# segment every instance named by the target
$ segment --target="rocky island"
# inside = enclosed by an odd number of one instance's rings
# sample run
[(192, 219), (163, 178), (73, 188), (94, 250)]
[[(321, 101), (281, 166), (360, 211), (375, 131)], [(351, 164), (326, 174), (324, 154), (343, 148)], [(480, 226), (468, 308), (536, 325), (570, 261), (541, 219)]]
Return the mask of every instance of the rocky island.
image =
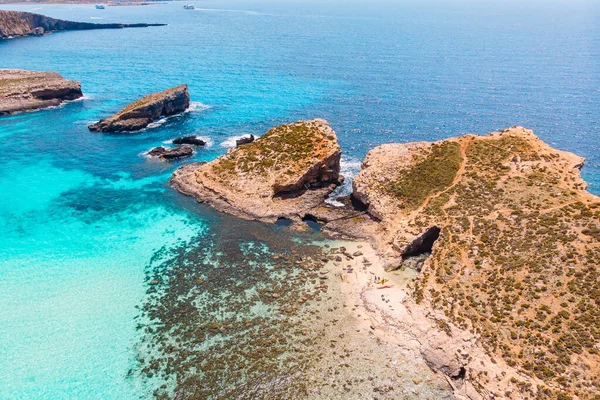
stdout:
[[(375, 320), (381, 321), (382, 339), (388, 334), (407, 335), (431, 368), (447, 376), (456, 398), (469, 399), (595, 399), (600, 386), (600, 199), (586, 191), (586, 184), (579, 175), (584, 159), (546, 145), (529, 130), (517, 127), (483, 136), (469, 135), (433, 143), (385, 144), (370, 151), (353, 183), (354, 206), (336, 209), (321, 202), (338, 180), (340, 151), (335, 135), (325, 121), (319, 120), (276, 127), (260, 138), (210, 163), (185, 166), (174, 173), (172, 183), (176, 189), (225, 212), (252, 219), (271, 221), (282, 216), (298, 219), (307, 213), (323, 223), (325, 230), (368, 240), (378, 257), (381, 271), (408, 268), (416, 257), (421, 265), (413, 283), (381, 286), (396, 303), (392, 312), (369, 283), (354, 290)], [(367, 251), (337, 255), (334, 261), (352, 262)], [(376, 271), (377, 264), (365, 261), (362, 269)], [(302, 150), (283, 153), (292, 144)], [(312, 184), (318, 192), (310, 193)]]
[(279, 218), (300, 218), (309, 210), (320, 205), (327, 196), (340, 182), (339, 167), (341, 152), (335, 133), (326, 121), (317, 119), (310, 121), (303, 121), (274, 128), (252, 142), (236, 148), (225, 155), (209, 163), (198, 163), (185, 166), (176, 171), (171, 180), (172, 185), (181, 192), (192, 196), (201, 202), (205, 202), (221, 211), (230, 213), (243, 218), (273, 222)]
[(167, 148), (163, 146), (159, 146), (161, 147), (156, 147), (148, 151), (147, 155), (151, 157), (156, 157), (163, 160), (173, 160), (181, 158), (188, 157), (193, 155), (193, 149), (189, 146), (185, 146), (174, 148)]
[(147, 127), (151, 123), (161, 117), (168, 117), (185, 111), (190, 106), (190, 98), (187, 85), (181, 85), (161, 92), (150, 94), (128, 105), (123, 109), (117, 113), (109, 117), (102, 119), (98, 122), (93, 124), (88, 127), (91, 131), (108, 132), (128, 132), (140, 130)]
[(141, 27), (162, 26), (166, 24), (149, 24), (145, 23), (127, 24), (115, 23), (103, 24), (69, 21), (57, 19), (34, 13), (18, 11), (0, 10), (0, 39), (4, 39), (13, 37), (36, 36), (42, 36), (46, 34), (60, 31), (79, 30), (108, 29), (137, 28)]
[(79, 99), (82, 95), (81, 86), (79, 82), (68, 80), (57, 73), (53, 72), (42, 72), (13, 69), (0, 69), (0, 115), (4, 115), (14, 113), (50, 107), (59, 105), (65, 101)]

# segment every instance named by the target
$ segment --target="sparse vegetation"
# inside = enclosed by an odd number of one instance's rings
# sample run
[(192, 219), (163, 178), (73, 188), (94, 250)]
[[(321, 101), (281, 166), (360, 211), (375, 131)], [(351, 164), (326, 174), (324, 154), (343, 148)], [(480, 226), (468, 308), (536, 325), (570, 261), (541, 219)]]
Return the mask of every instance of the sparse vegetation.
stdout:
[[(428, 302), (442, 311), (456, 326), (478, 332), (486, 350), (527, 375), (543, 380), (548, 386), (518, 385), (525, 397), (540, 399), (574, 398), (595, 399), (600, 391), (600, 231), (598, 201), (581, 190), (582, 186), (574, 176), (570, 162), (530, 138), (505, 132), (491, 137), (468, 137), (439, 143), (427, 154), (421, 156), (410, 170), (403, 173), (390, 186), (387, 194), (399, 199), (411, 209), (420, 208), (427, 198), (430, 202), (411, 224), (418, 230), (434, 225), (443, 227), (439, 243), (414, 288), (417, 302)], [(466, 145), (464, 161), (460, 156), (459, 144)], [(456, 178), (461, 162), (464, 162), (464, 172)]]
[(435, 144), (431, 147), (430, 151), (409, 170), (401, 173), (398, 178), (384, 184), (389, 192), (401, 201), (409, 208), (415, 208), (423, 203), (427, 197), (446, 188), (451, 185), (460, 167), (462, 160), (459, 143), (451, 142), (446, 142), (439, 144)]
[(296, 170), (301, 170), (311, 163), (313, 158), (317, 158), (323, 151), (330, 150), (327, 140), (335, 140), (334, 136), (325, 137), (321, 128), (316, 122), (298, 122), (292, 124), (282, 125), (271, 129), (259, 139), (236, 150), (220, 158), (214, 167), (214, 171), (219, 174), (254, 174), (264, 176), (267, 172), (271, 173), (275, 171), (290, 175)]

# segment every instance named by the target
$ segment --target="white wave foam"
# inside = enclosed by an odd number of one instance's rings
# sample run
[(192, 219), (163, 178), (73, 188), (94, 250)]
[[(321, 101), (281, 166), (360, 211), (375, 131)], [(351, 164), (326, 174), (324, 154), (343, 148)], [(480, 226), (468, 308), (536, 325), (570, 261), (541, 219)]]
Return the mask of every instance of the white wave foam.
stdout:
[(92, 97), (89, 95), (83, 95), (83, 96), (77, 99), (72, 100), (68, 100), (62, 103), (61, 105), (63, 104), (77, 102), (88, 100)]
[[(221, 147), (226, 148), (235, 148), (236, 146), (236, 141), (242, 138), (250, 136), (250, 134), (243, 134), (245, 135), (233, 136), (228, 138), (220, 144)], [(255, 135), (254, 136), (256, 140), (260, 136)]]
[(211, 106), (204, 104), (200, 102), (191, 102), (189, 107), (188, 108), (185, 112), (201, 112), (211, 108)]
[(167, 122), (167, 120), (171, 117), (163, 117), (159, 119), (147, 125), (148, 126), (144, 129), (153, 129), (158, 127), (162, 125)]
[[(140, 153), (138, 153), (138, 156), (144, 158), (151, 160), (160, 160), (160, 158), (158, 157), (153, 157), (149, 155), (149, 152), (153, 149), (148, 149), (150, 150), (143, 151)], [(165, 146), (160, 146), (163, 147)]]
[(340, 173), (344, 178), (343, 184), (336, 188), (324, 202), (336, 207), (340, 207), (344, 205), (335, 199), (352, 194), (352, 180), (360, 171), (362, 162), (357, 159), (343, 156), (340, 162)]

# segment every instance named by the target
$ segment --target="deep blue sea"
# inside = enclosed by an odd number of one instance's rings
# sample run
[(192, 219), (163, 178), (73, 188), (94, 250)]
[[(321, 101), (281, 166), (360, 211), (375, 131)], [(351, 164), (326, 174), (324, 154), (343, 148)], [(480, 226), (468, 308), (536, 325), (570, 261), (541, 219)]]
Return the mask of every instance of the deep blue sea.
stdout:
[[(352, 177), (369, 148), (382, 143), (443, 139), (465, 133), (485, 133), (515, 125), (526, 126), (551, 145), (587, 157), (583, 175), (593, 192), (600, 195), (600, 3), (596, 1), (500, 1), (489, 0), (359, 1), (194, 0), (197, 10), (184, 10), (182, 2), (139, 7), (110, 7), (97, 11), (93, 5), (4, 5), (0, 8), (29, 11), (65, 19), (90, 22), (167, 23), (166, 27), (70, 32), (0, 42), (0, 67), (56, 71), (81, 83), (86, 98), (58, 108), (0, 118), (0, 138), (4, 147), (0, 163), (0, 399), (127, 399), (148, 397), (148, 382), (134, 378), (142, 339), (136, 327), (148, 295), (148, 267), (170, 249), (209, 245), (227, 240), (237, 243), (255, 242), (250, 236), (260, 228), (219, 215), (172, 191), (167, 182), (174, 168), (189, 161), (165, 163), (147, 159), (142, 153), (177, 136), (194, 134), (208, 138), (209, 146), (198, 151), (193, 160), (210, 160), (225, 152), (236, 136), (251, 133), (259, 135), (272, 126), (301, 119), (325, 118), (334, 126), (344, 151), (342, 172)], [(194, 105), (190, 111), (135, 134), (107, 135), (89, 132), (86, 126), (143, 95), (187, 82)]]

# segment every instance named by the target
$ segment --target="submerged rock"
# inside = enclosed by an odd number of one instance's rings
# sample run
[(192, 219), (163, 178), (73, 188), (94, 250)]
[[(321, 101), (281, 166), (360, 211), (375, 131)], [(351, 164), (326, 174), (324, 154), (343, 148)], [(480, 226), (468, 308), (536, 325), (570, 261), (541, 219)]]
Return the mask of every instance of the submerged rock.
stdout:
[(101, 24), (82, 22), (76, 22), (57, 19), (38, 14), (20, 11), (0, 10), (0, 39), (13, 37), (32, 36), (43, 36), (44, 34), (58, 31), (75, 30), (110, 29), (132, 28), (156, 26), (163, 26), (167, 24), (149, 24), (145, 23), (129, 24), (112, 23), (106, 24)]
[(151, 149), (147, 154), (152, 157), (156, 157), (167, 160), (171, 160), (186, 157), (193, 155), (193, 151), (191, 147), (185, 146), (180, 147), (176, 148), (168, 148), (160, 146), (155, 148)]
[(13, 69), (0, 69), (0, 115), (32, 110), (60, 105), (62, 103), (67, 100), (73, 100), (82, 97), (81, 84), (78, 82), (65, 79), (57, 73), (53, 72), (42, 72)]
[(206, 142), (195, 136), (191, 135), (192, 136), (186, 136), (174, 139), (172, 140), (173, 144), (181, 145), (206, 146)]
[(174, 173), (171, 182), (176, 189), (185, 194), (192, 196), (201, 202), (207, 202), (218, 210), (246, 218), (274, 222), (281, 217), (292, 217), (296, 218), (322, 203), (324, 199), (340, 182), (339, 167), (341, 152), (335, 133), (325, 120), (317, 119), (310, 121), (302, 121), (273, 128), (252, 143), (239, 147), (211, 162), (204, 165), (195, 164), (182, 167)]
[(150, 94), (130, 104), (117, 113), (109, 117), (102, 119), (98, 122), (87, 127), (92, 131), (111, 132), (119, 132), (136, 131), (144, 128), (154, 121), (162, 117), (171, 116), (186, 110), (190, 104), (190, 97), (188, 91), (187, 85), (181, 85), (161, 92)]

